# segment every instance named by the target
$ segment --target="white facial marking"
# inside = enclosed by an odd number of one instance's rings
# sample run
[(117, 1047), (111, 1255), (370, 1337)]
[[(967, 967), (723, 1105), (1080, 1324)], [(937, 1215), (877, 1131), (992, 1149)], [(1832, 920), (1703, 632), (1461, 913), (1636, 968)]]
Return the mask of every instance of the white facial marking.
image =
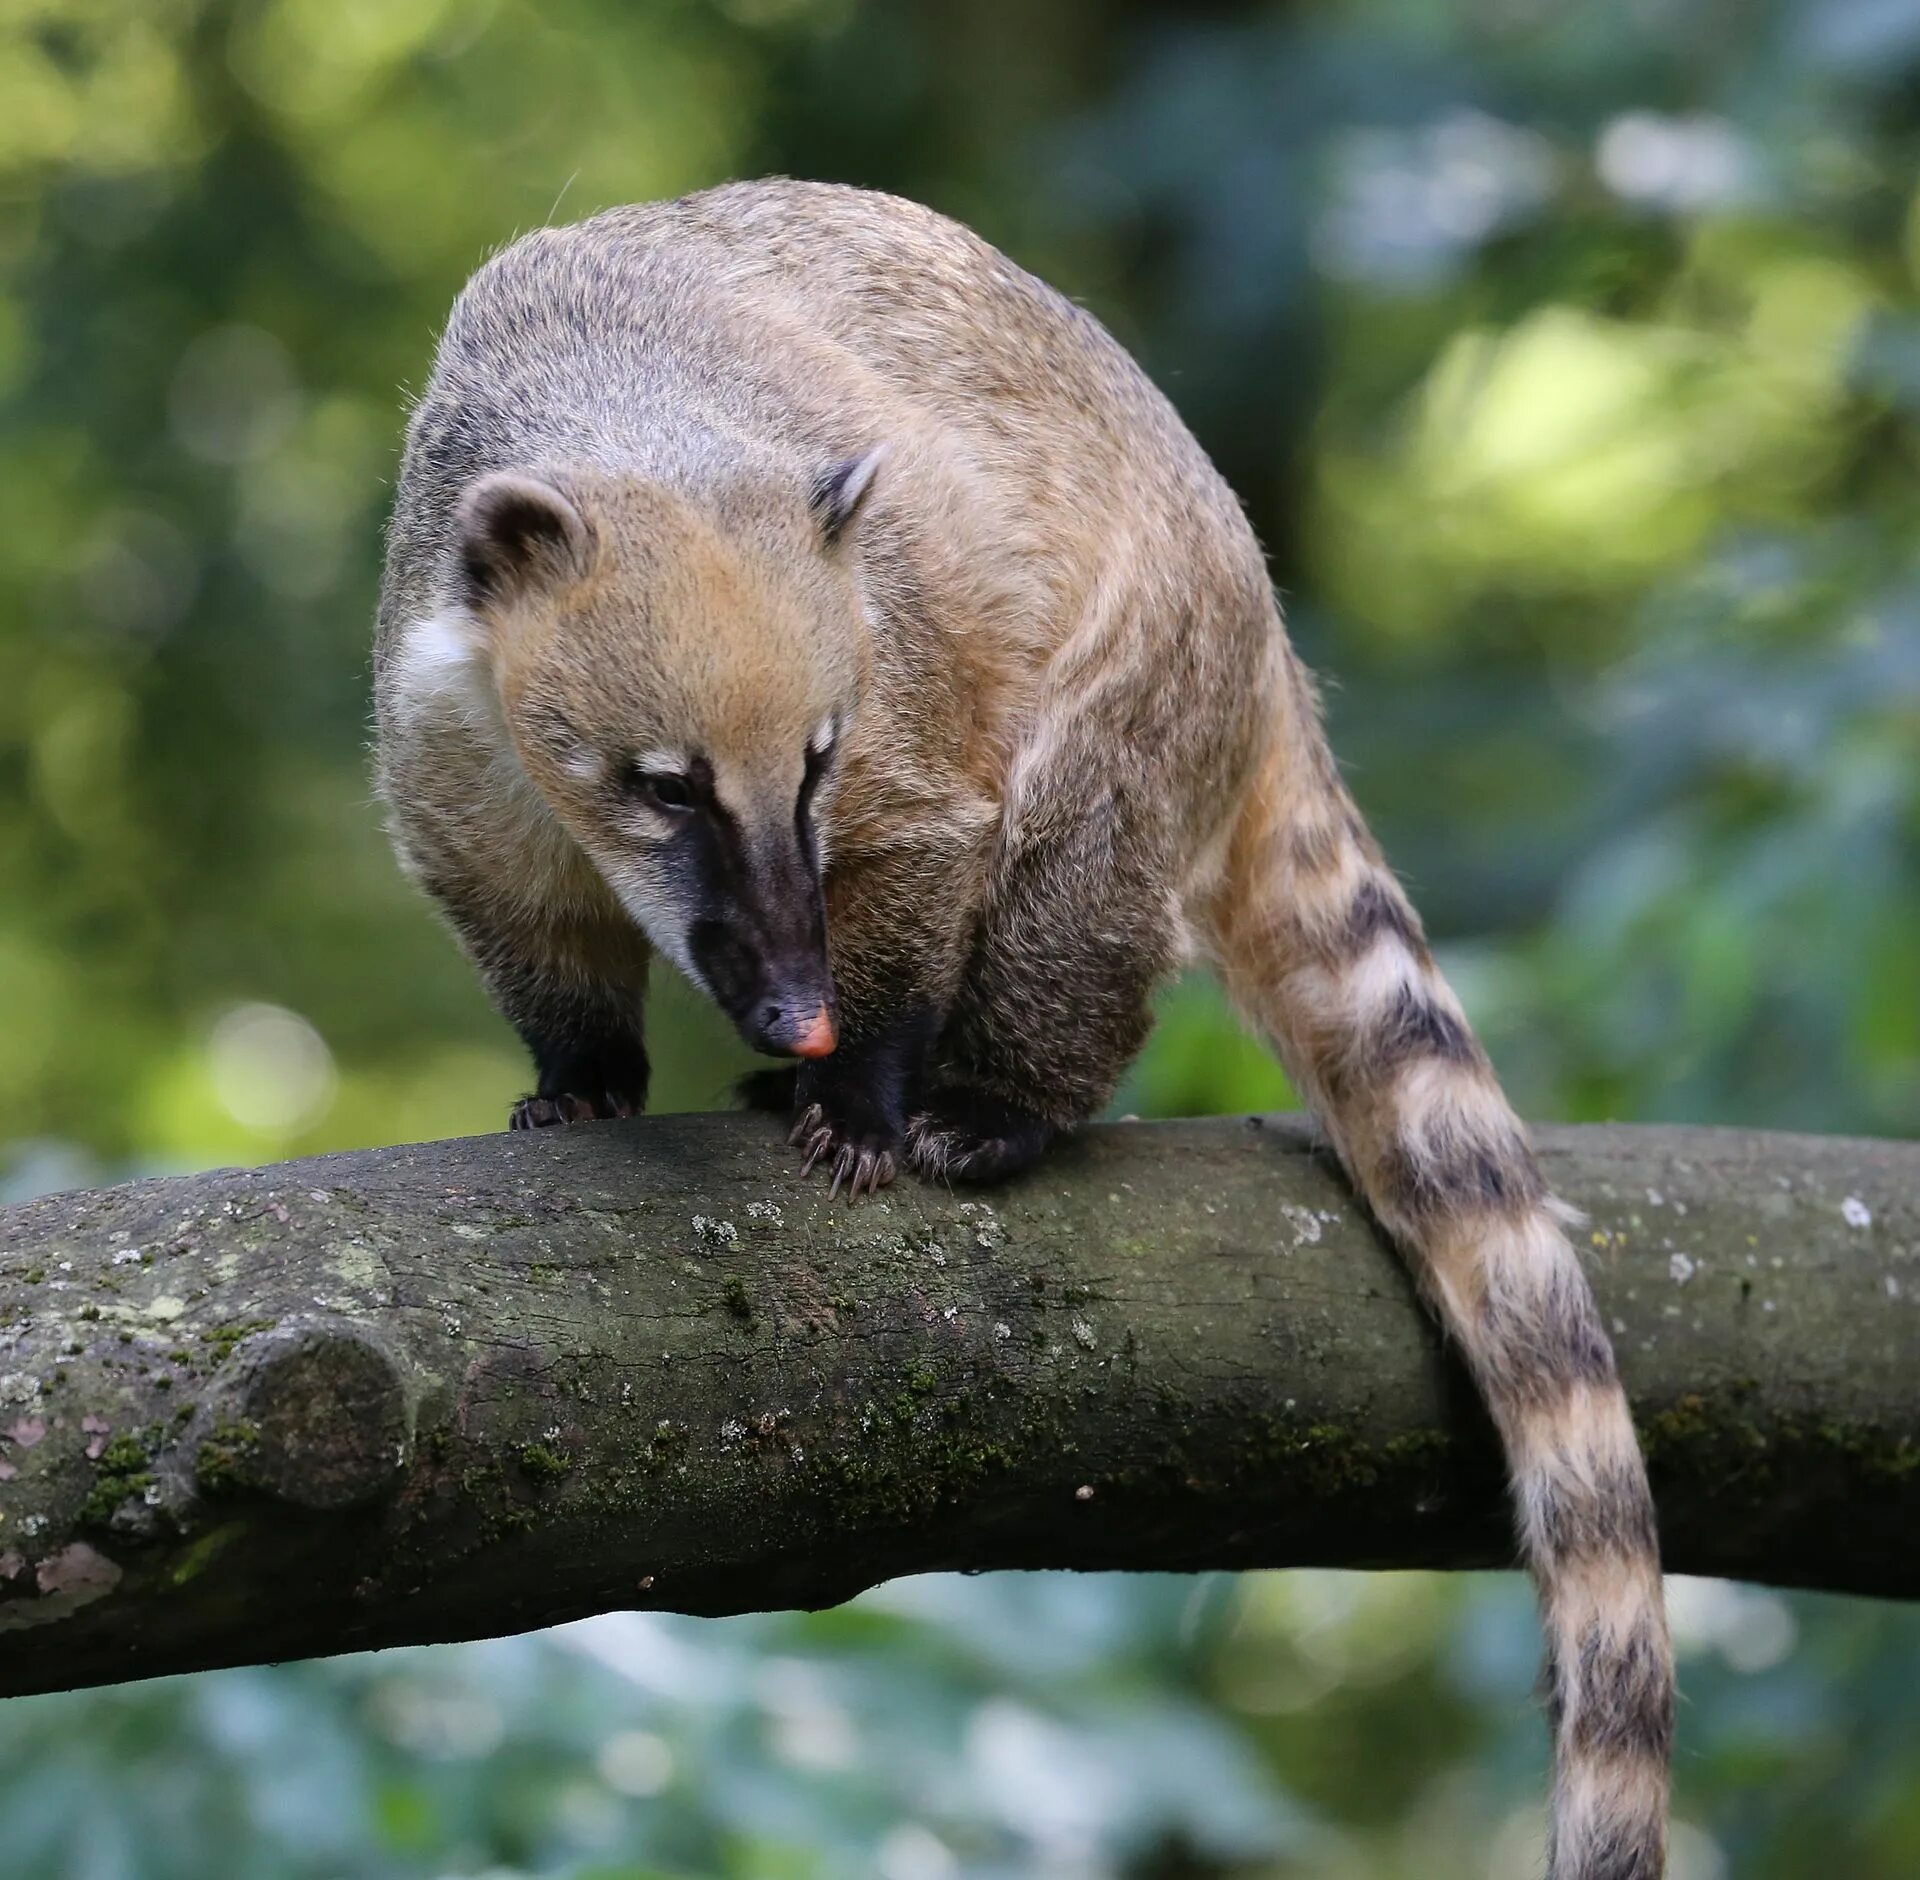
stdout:
[(565, 906), (573, 900), (582, 859), (572, 842), (520, 766), (475, 623), (460, 612), (421, 617), (402, 630), (391, 668), (390, 703), (424, 742), (443, 781), (464, 804), (463, 820), (486, 831), (491, 852), (500, 864), (495, 876), (506, 892), (530, 907)]
[(689, 768), (689, 759), (685, 753), (658, 749), (638, 755), (634, 761), (637, 769), (644, 772), (684, 776)]
[(483, 703), (482, 687), (489, 693), (479, 630), (464, 613), (449, 612), (419, 618), (403, 630), (394, 661), (394, 690), (402, 710), (412, 719), (449, 711), (462, 715)]
[(608, 856), (597, 859), (599, 871), (631, 919), (640, 927), (654, 946), (670, 960), (697, 989), (711, 992), (693, 962), (688, 942), (688, 919), (678, 903), (654, 891), (641, 870), (624, 858)]

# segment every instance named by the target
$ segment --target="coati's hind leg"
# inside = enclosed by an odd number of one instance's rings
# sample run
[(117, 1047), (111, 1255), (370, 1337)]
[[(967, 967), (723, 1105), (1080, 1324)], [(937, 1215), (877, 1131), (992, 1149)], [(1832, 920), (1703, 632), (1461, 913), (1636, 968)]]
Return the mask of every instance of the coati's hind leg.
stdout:
[(1176, 928), (1167, 907), (1158, 824), (1116, 789), (1038, 826), (1012, 827), (996, 864), (985, 915), (938, 1053), (939, 1068), (909, 1126), (908, 1163), (925, 1180), (1001, 1180), (1034, 1164), (1062, 1130), (1098, 1114), (1150, 1031), (1150, 996), (1176, 957)]
[(941, 1082), (927, 1091), (908, 1128), (907, 1153), (910, 1166), (925, 1179), (985, 1183), (1004, 1180), (1034, 1165), (1056, 1138), (1060, 1126), (1026, 1107), (988, 1089), (957, 1082)]
[(938, 1054), (938, 1074), (912, 1124), (907, 1159), (925, 1179), (996, 1179), (1032, 1164), (1058, 1133), (1099, 1113), (1148, 1038), (1152, 995), (1181, 957), (1184, 928), (1179, 892), (1209, 840), (1248, 745), (1247, 668), (1260, 660), (1271, 605), (1257, 566), (1239, 588), (1227, 578), (1116, 581), (1052, 658), (1045, 691), (1012, 766), (982, 918)]

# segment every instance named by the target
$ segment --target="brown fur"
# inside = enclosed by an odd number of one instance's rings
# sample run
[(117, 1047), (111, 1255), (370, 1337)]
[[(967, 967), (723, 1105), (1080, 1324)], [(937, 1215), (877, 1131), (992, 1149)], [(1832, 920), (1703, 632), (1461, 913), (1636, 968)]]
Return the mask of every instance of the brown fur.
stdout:
[[(829, 716), (845, 733), (817, 812), (842, 1052), (799, 1073), (800, 1137), (860, 1188), (890, 1177), (896, 1150), (928, 1175), (995, 1173), (1100, 1108), (1147, 1034), (1149, 993), (1191, 951), (1207, 953), (1323, 1118), (1342, 1159), (1465, 1352), (1508, 1445), (1525, 1552), (1541, 1588), (1556, 1739), (1556, 1880), (1651, 1880), (1660, 1873), (1672, 1686), (1650, 1497), (1605, 1335), (1524, 1134), (1328, 756), (1311, 685), (1287, 646), (1261, 554), (1236, 502), (1171, 408), (1097, 323), (963, 229), (912, 203), (826, 186), (770, 181), (533, 233), (483, 267), (458, 302), (412, 427), (393, 531), (380, 634), (381, 776), (402, 857), (445, 905), (503, 1007), (528, 1035), (615, 1036), (608, 1077), (645, 1067), (638, 1026), (642, 922), (673, 950), (671, 895), (648, 875), (655, 832), (604, 788), (606, 768), (637, 747), (701, 748), (749, 844), (793, 803), (806, 737)], [(474, 599), (471, 492), (502, 472), (559, 492), (559, 521)], [(814, 495), (824, 474), (878, 445), (886, 451), (857, 519), (823, 531)]]

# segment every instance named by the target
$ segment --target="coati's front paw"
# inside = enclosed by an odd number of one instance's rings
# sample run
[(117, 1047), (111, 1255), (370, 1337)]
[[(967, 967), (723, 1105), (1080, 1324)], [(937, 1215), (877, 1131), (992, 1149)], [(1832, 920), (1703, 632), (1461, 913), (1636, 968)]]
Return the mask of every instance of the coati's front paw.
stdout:
[(908, 1125), (905, 1151), (910, 1168), (924, 1180), (979, 1182), (1000, 1181), (1033, 1165), (1053, 1141), (1057, 1127), (1042, 1117), (990, 1092), (960, 1085), (940, 1085), (928, 1094), (925, 1108), (914, 1115)]
[(630, 1093), (622, 1091), (601, 1091), (589, 1096), (570, 1093), (554, 1095), (530, 1094), (513, 1104), (509, 1118), (509, 1129), (515, 1131), (539, 1129), (569, 1123), (632, 1117), (641, 1114), (642, 1102)]
[(863, 1119), (862, 1123), (830, 1115), (822, 1102), (811, 1102), (798, 1114), (788, 1140), (803, 1151), (802, 1177), (809, 1175), (816, 1166), (831, 1166), (832, 1178), (828, 1197), (833, 1198), (845, 1182), (849, 1204), (892, 1183), (897, 1173), (898, 1134), (881, 1119)]

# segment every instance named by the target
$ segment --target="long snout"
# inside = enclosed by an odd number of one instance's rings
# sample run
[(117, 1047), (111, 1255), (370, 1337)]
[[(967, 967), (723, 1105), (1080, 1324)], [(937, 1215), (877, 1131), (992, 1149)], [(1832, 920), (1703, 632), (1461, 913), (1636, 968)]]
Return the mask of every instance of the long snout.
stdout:
[(691, 957), (711, 994), (752, 1050), (770, 1055), (817, 1059), (832, 1054), (838, 1044), (839, 1012), (827, 947), (824, 897), (818, 873), (808, 854), (791, 840), (741, 847), (724, 870), (704, 917), (694, 923), (689, 935)]

